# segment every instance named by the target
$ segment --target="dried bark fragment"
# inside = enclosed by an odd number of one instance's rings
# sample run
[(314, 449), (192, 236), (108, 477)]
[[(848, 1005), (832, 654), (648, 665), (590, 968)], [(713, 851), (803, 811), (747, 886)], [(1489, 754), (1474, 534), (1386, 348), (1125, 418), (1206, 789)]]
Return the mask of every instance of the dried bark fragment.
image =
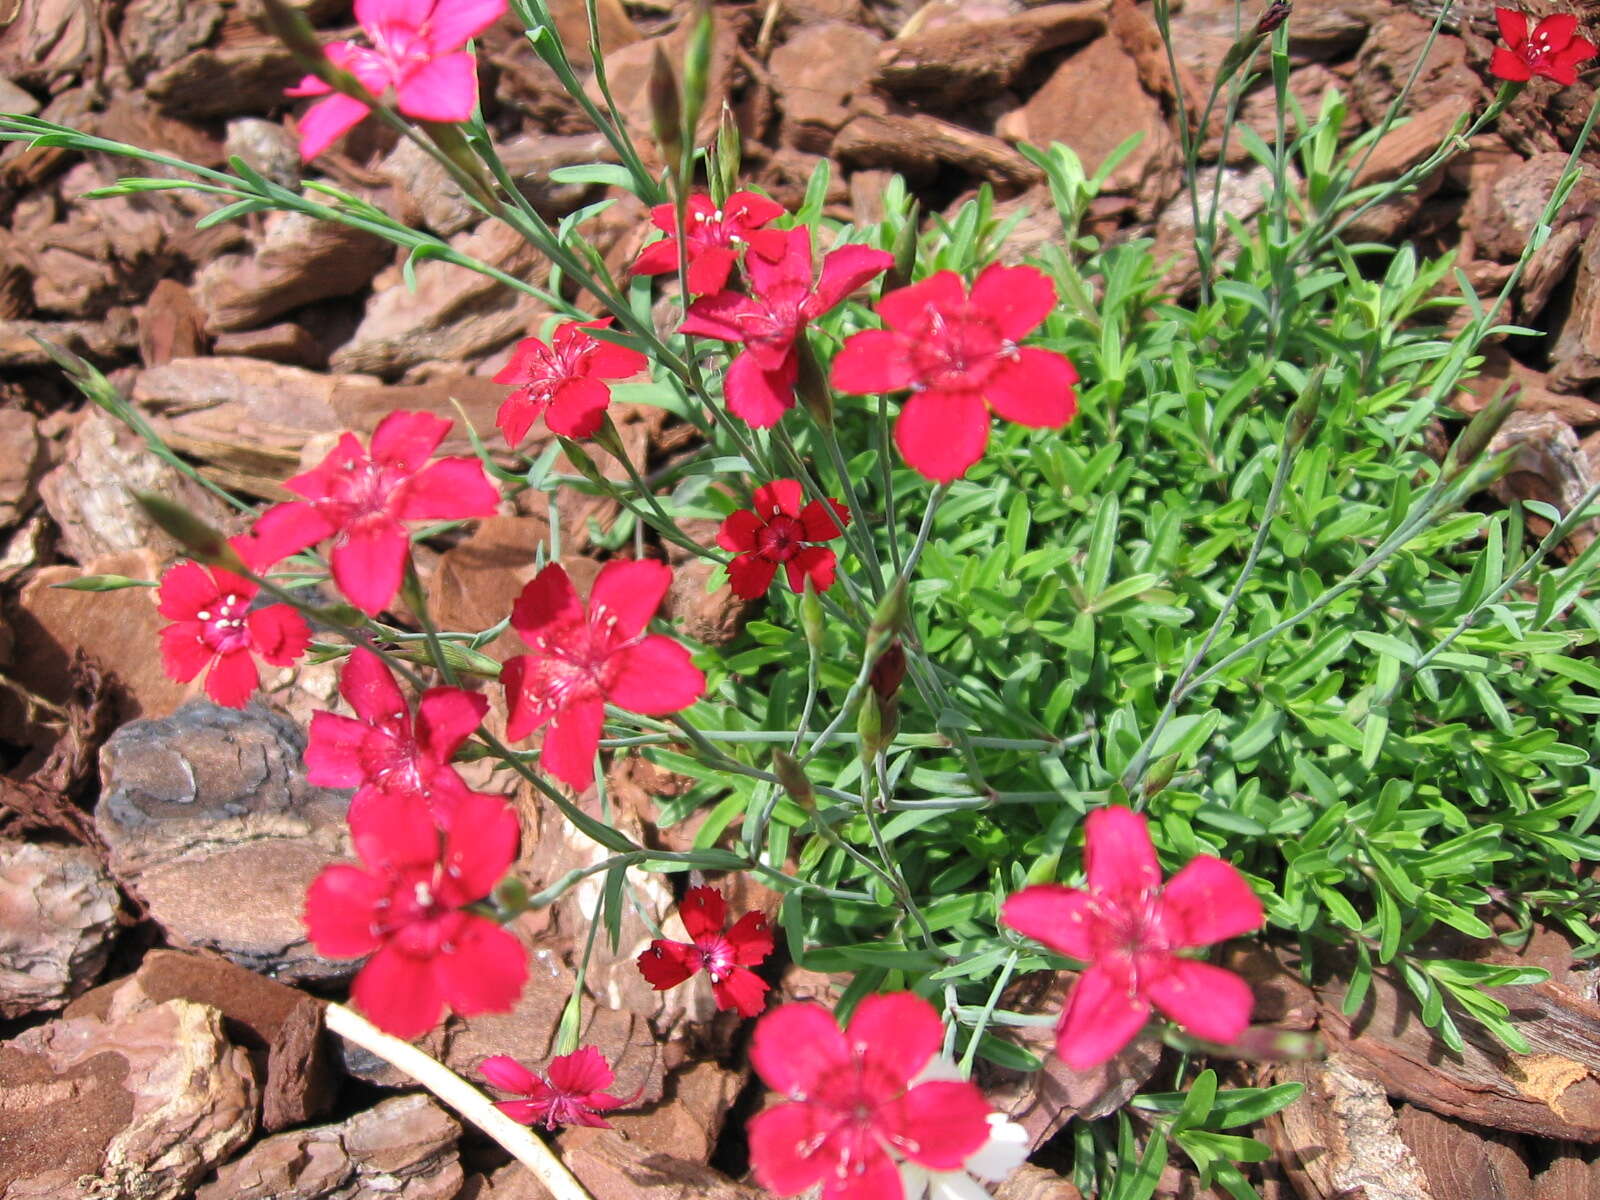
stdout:
[(59, 1007), (89, 986), (106, 966), (119, 903), (118, 893), (93, 852), (82, 847), (0, 842), (0, 1016), (10, 1018)]

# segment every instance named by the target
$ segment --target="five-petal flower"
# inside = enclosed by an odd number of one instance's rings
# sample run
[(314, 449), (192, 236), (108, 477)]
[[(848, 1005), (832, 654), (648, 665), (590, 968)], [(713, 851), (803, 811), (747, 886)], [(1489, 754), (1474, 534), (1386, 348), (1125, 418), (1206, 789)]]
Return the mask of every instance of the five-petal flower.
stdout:
[(389, 670), (377, 654), (357, 646), (340, 673), (340, 690), (359, 720), (320, 710), (312, 714), (305, 757), (308, 782), (319, 786), (359, 788), (352, 802), (352, 812), (394, 796), (416, 796), (425, 801), (439, 827), (448, 829), (454, 811), (470, 790), (449, 762), (460, 745), (478, 727), (489, 705), (486, 696), (453, 687), (434, 687), (422, 694), (415, 717)]
[(1600, 53), (1592, 42), (1577, 35), (1578, 21), (1572, 13), (1557, 13), (1542, 18), (1530, 33), (1526, 16), (1522, 11), (1496, 7), (1495, 14), (1499, 29), (1508, 46), (1495, 48), (1489, 70), (1495, 77), (1512, 82), (1525, 82), (1538, 74), (1566, 86), (1576, 84), (1578, 65)]
[(663, 562), (611, 561), (601, 569), (591, 590), (587, 612), (577, 596), (566, 572), (559, 564), (549, 564), (525, 586), (513, 610), (510, 623), (533, 651), (505, 662), (502, 675), (509, 711), (507, 734), (517, 741), (546, 725), (540, 763), (547, 772), (580, 792), (590, 785), (607, 702), (644, 715), (667, 715), (693, 704), (705, 691), (705, 676), (692, 663), (687, 649), (669, 637), (644, 632), (671, 583), (672, 572)]
[(493, 515), (500, 499), (476, 458), (454, 457), (428, 461), (450, 427), (450, 421), (426, 412), (395, 411), (376, 427), (367, 450), (352, 433), (342, 434), (335, 448), (318, 466), (286, 481), (284, 487), (308, 499), (275, 505), (262, 514), (251, 531), (251, 561), (273, 562), (332, 535), (331, 568), (335, 583), (349, 601), (371, 617), (381, 613), (399, 591), (410, 546), (404, 521), (460, 519)]
[[(336, 67), (350, 73), (376, 98), (382, 99), (392, 87), (398, 111), (420, 121), (451, 123), (469, 120), (477, 103), (477, 80), (475, 58), (461, 47), (489, 27), (506, 11), (506, 0), (355, 0), (355, 18), (372, 44), (368, 48), (347, 41), (327, 47), (327, 58)], [(364, 102), (338, 92), (316, 75), (308, 75), (286, 95), (327, 97), (309, 108), (299, 123), (302, 159), (310, 161), (371, 112)]]
[(781, 254), (760, 245), (744, 259), (752, 295), (725, 290), (694, 301), (680, 330), (737, 344), (744, 348), (731, 361), (724, 378), (724, 394), (729, 410), (756, 428), (774, 425), (793, 404), (799, 369), (798, 343), (807, 324), (843, 301), (848, 295), (893, 264), (890, 254), (861, 245), (845, 245), (826, 254), (819, 274), (814, 273), (810, 230), (801, 227), (781, 233)]
[(981, 458), (989, 436), (989, 411), (1024, 426), (1060, 428), (1075, 417), (1077, 371), (1064, 355), (1016, 343), (1039, 325), (1058, 302), (1055, 287), (1046, 276), (1031, 267), (994, 265), (983, 270), (968, 292), (960, 277), (949, 269), (883, 296), (876, 309), (888, 328), (858, 332), (845, 342), (832, 364), (831, 384), (846, 393), (863, 394), (909, 390), (893, 434), (906, 462), (929, 479), (950, 483)]
[(812, 1003), (790, 1003), (771, 1010), (756, 1025), (749, 1056), (760, 1078), (789, 1099), (756, 1115), (748, 1125), (751, 1161), (758, 1181), (781, 1196), (792, 1196), (821, 1183), (824, 1200), (899, 1200), (903, 1193), (896, 1158), (937, 1171), (956, 1171), (987, 1140), (989, 1108), (978, 1088), (969, 1082), (948, 1080), (912, 1081), (941, 1048), (944, 1028), (931, 1004), (909, 992), (870, 996), (861, 1001), (843, 1034), (827, 1011)]
[(1190, 1033), (1211, 1042), (1228, 1043), (1247, 1027), (1252, 1006), (1251, 988), (1237, 974), (1179, 954), (1257, 929), (1265, 919), (1262, 906), (1243, 876), (1229, 864), (1212, 856), (1197, 856), (1162, 886), (1161, 873), (1144, 816), (1118, 806), (1096, 810), (1087, 817), (1084, 890), (1054, 885), (1033, 885), (1007, 898), (1001, 912), (1002, 923), (1063, 954), (1090, 964), (1075, 984), (1057, 1031), (1057, 1053), (1074, 1070), (1086, 1070), (1110, 1059), (1138, 1034), (1150, 1017), (1153, 1005)]
[(708, 974), (718, 1010), (736, 1009), (744, 1018), (760, 1014), (769, 985), (748, 968), (767, 958), (775, 944), (766, 916), (758, 910), (747, 913), (725, 932), (726, 902), (719, 889), (704, 886), (689, 889), (678, 908), (691, 944), (655, 938), (637, 960), (642, 975), (657, 990), (666, 990), (683, 982), (702, 969)]
[(591, 1046), (552, 1059), (544, 1077), (538, 1076), (509, 1056), (501, 1055), (484, 1059), (479, 1068), (485, 1079), (497, 1089), (521, 1095), (522, 1099), (496, 1103), (496, 1107), (514, 1120), (527, 1125), (543, 1124), (550, 1131), (567, 1124), (609, 1128), (610, 1124), (597, 1114), (625, 1105), (629, 1101), (606, 1093), (614, 1081), (614, 1072), (597, 1049)]
[(593, 337), (587, 330), (608, 326), (610, 318), (586, 323), (568, 322), (556, 328), (549, 345), (535, 337), (519, 341), (508, 364), (493, 377), (494, 382), (515, 385), (497, 413), (496, 423), (512, 448), (520, 442), (534, 422), (543, 414), (550, 432), (572, 438), (589, 438), (598, 431), (611, 396), (610, 388), (600, 380), (627, 378), (647, 369), (648, 361), (643, 353)]
[[(739, 191), (731, 194), (720, 208), (703, 192), (689, 196), (686, 203), (687, 236), (684, 249), (688, 264), (687, 282), (690, 294), (698, 296), (718, 292), (725, 287), (741, 251), (750, 246), (772, 259), (783, 254), (783, 236), (780, 231), (759, 229), (786, 211), (776, 202), (755, 192)], [(679, 242), (675, 205), (669, 203), (652, 208), (651, 223), (670, 236), (644, 248), (631, 266), (630, 273), (652, 275), (679, 271)]]
[(187, 561), (175, 565), (163, 575), (158, 593), (158, 612), (172, 622), (161, 630), (161, 653), (165, 674), (180, 682), (188, 682), (206, 670), (205, 691), (216, 703), (241, 709), (260, 680), (254, 656), (276, 666), (289, 666), (306, 650), (312, 634), (303, 617), (287, 604), (273, 604), (251, 610), (259, 589), (256, 583), (224, 569)]
[(802, 594), (808, 577), (818, 593), (826, 591), (835, 580), (836, 558), (834, 550), (818, 544), (842, 536), (852, 517), (847, 507), (836, 499), (815, 500), (801, 508), (802, 490), (798, 480), (777, 480), (755, 489), (752, 509), (739, 509), (723, 520), (717, 539), (719, 546), (736, 554), (728, 565), (730, 584), (737, 596), (753, 600), (765, 594), (779, 565), (784, 567), (791, 591)]
[(326, 867), (307, 891), (305, 918), (311, 939), (319, 952), (335, 959), (371, 955), (354, 982), (351, 998), (375, 1025), (401, 1038), (416, 1037), (435, 1025), (446, 1005), (461, 1015), (510, 1010), (527, 977), (527, 954), (516, 937), (489, 919), (465, 909), (488, 895), (507, 873), (518, 852), (519, 830), (515, 813), (501, 798), (469, 792), (456, 808), (455, 819), (441, 849), (438, 831), (421, 797), (397, 796), (392, 803), (368, 805), (350, 814), (351, 835), (364, 867), (342, 864)]

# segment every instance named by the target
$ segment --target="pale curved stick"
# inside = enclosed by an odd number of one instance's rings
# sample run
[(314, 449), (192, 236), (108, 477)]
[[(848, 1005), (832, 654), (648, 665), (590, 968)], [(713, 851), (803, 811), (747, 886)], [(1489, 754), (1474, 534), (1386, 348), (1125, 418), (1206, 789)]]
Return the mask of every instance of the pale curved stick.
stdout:
[(482, 1092), (441, 1063), (415, 1047), (379, 1030), (348, 1006), (328, 1002), (324, 1010), (326, 1028), (363, 1047), (421, 1083), (427, 1090), (500, 1144), (508, 1152), (530, 1169), (556, 1200), (594, 1200), (543, 1140), (496, 1108)]

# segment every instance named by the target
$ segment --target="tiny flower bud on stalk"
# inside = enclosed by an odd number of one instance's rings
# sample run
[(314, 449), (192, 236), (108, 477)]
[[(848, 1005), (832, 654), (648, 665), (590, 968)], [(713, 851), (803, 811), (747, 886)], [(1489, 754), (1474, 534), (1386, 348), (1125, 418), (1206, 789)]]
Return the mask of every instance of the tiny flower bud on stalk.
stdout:
[(694, 20), (687, 41), (684, 64), (681, 119), (682, 145), (685, 151), (692, 154), (699, 120), (704, 108), (708, 91), (715, 38), (715, 22), (713, 9), (708, 0), (698, 0)]
[(1288, 19), (1292, 6), (1282, 0), (1275, 0), (1264, 12), (1254, 27), (1229, 48), (1218, 70), (1214, 87), (1218, 89), (1252, 58), (1264, 40)]
[(185, 508), (164, 496), (152, 492), (133, 491), (132, 496), (149, 517), (162, 529), (182, 545), (197, 561), (241, 574), (247, 573), (249, 569), (224, 536)]
[(492, 211), (496, 205), (495, 187), (481, 159), (471, 148), (459, 125), (418, 120), (417, 125), (435, 146), (459, 169), (470, 184), (471, 198), (486, 210)]
[(326, 56), (322, 43), (304, 12), (282, 0), (262, 0), (261, 14), (270, 32), (283, 44), (300, 67), (332, 84), (335, 76), (347, 74), (334, 69)]
[(883, 597), (874, 613), (868, 632), (867, 645), (868, 653), (876, 654), (881, 644), (888, 638), (904, 629), (909, 619), (909, 611), (907, 601), (907, 581), (902, 577), (897, 577), (890, 589)]
[(1326, 365), (1319, 365), (1308, 381), (1305, 388), (1288, 415), (1285, 438), (1287, 448), (1292, 451), (1302, 447), (1320, 412), (1322, 400), (1322, 388), (1326, 372)]
[(559, 441), (565, 454), (576, 470), (591, 483), (602, 488), (607, 488), (611, 486), (601, 473), (596, 465), (587, 453), (577, 442), (565, 437), (558, 437)]
[(894, 261), (886, 275), (883, 289), (886, 293), (907, 286), (912, 282), (919, 236), (921, 208), (919, 202), (913, 200), (891, 249)]
[(808, 339), (802, 335), (796, 342), (799, 368), (796, 385), (796, 393), (809, 414), (822, 428), (832, 428), (834, 407), (826, 376)]
[(1516, 409), (1521, 397), (1520, 386), (1511, 386), (1492, 400), (1470, 420), (1466, 428), (1447, 453), (1441, 469), (1443, 479), (1447, 482), (1455, 480), (1484, 453), (1503, 424)]
[(714, 197), (720, 206), (737, 190), (742, 162), (742, 136), (731, 108), (724, 102), (720, 118), (716, 146), (716, 169), (710, 177)]
[(654, 51), (647, 91), (652, 129), (663, 158), (676, 175), (683, 151), (682, 126), (682, 106), (679, 88), (670, 63), (658, 43)]
[(780, 749), (773, 751), (772, 759), (774, 772), (778, 777), (781, 785), (792, 800), (807, 812), (815, 811), (815, 800), (813, 788), (801, 764), (793, 756)]
[(806, 579), (800, 607), (802, 627), (808, 645), (814, 653), (819, 653), (822, 647), (824, 631), (824, 613), (818, 592), (812, 579), (808, 575)]

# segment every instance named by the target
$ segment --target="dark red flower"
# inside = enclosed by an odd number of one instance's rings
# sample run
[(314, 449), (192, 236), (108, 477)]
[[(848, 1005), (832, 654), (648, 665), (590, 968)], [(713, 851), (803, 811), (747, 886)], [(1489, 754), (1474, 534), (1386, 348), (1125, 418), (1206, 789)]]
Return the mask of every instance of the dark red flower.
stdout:
[(464, 910), (490, 893), (507, 873), (517, 854), (519, 831), (516, 815), (501, 798), (470, 792), (461, 800), (443, 847), (428, 808), (419, 797), (402, 796), (350, 812), (350, 828), (363, 868), (344, 864), (326, 867), (307, 891), (305, 917), (310, 937), (319, 952), (335, 959), (370, 955), (351, 988), (353, 1001), (379, 1027), (403, 1039), (418, 1036), (436, 1024), (447, 1005), (460, 1015), (510, 1010), (527, 977), (527, 954), (515, 936), (489, 919)]
[(1600, 53), (1592, 42), (1577, 35), (1578, 21), (1571, 13), (1554, 14), (1541, 19), (1530, 34), (1526, 15), (1520, 11), (1496, 7), (1495, 14), (1500, 31), (1510, 48), (1495, 48), (1490, 65), (1491, 74), (1505, 81), (1524, 82), (1539, 74), (1567, 87), (1576, 83), (1578, 65)]
[(1261, 904), (1237, 869), (1215, 857), (1197, 856), (1162, 887), (1160, 869), (1144, 817), (1125, 808), (1096, 809), (1087, 819), (1085, 866), (1088, 887), (1081, 890), (1055, 885), (1033, 885), (1009, 897), (1001, 910), (1004, 924), (1068, 956), (1091, 964), (1075, 985), (1057, 1031), (1057, 1051), (1070, 1068), (1083, 1071), (1109, 1060), (1141, 1030), (1151, 1015), (1152, 1004), (1185, 1029), (1208, 1041), (1230, 1043), (1247, 1027), (1253, 1003), (1250, 987), (1238, 975), (1179, 954), (1257, 929), (1265, 919)]
[(560, 564), (549, 564), (525, 586), (514, 608), (510, 623), (533, 651), (505, 662), (502, 674), (509, 710), (507, 736), (516, 741), (547, 725), (540, 762), (548, 773), (580, 792), (593, 782), (593, 762), (602, 730), (605, 703), (648, 715), (666, 715), (690, 706), (704, 693), (705, 676), (691, 664), (689, 650), (670, 638), (644, 632), (671, 583), (671, 570), (663, 563), (641, 560), (609, 562), (601, 569), (592, 588), (587, 613)]
[(172, 622), (161, 630), (162, 666), (169, 677), (184, 683), (207, 671), (203, 689), (216, 703), (241, 709), (260, 682), (255, 656), (274, 666), (290, 666), (306, 650), (312, 634), (303, 617), (290, 605), (278, 603), (251, 610), (259, 585), (220, 567), (206, 567), (194, 562), (180, 562), (164, 574), (158, 593), (158, 612)]
[(457, 456), (428, 462), (451, 423), (430, 413), (396, 411), (384, 418), (372, 435), (369, 453), (352, 433), (343, 434), (334, 450), (316, 468), (287, 480), (284, 486), (309, 501), (278, 504), (263, 513), (252, 530), (250, 562), (273, 562), (332, 536), (331, 569), (342, 595), (368, 615), (377, 615), (392, 601), (400, 587), (410, 544), (404, 521), (458, 519), (494, 515), (499, 498), (477, 459)]
[(612, 390), (599, 380), (625, 378), (648, 369), (648, 359), (642, 353), (593, 337), (587, 330), (609, 326), (611, 318), (582, 323), (568, 322), (556, 328), (550, 345), (534, 337), (519, 341), (507, 366), (493, 377), (494, 382), (516, 385), (498, 411), (496, 422), (512, 448), (520, 442), (536, 419), (543, 415), (552, 433), (573, 438), (589, 438), (599, 430)]
[(435, 687), (423, 693), (415, 718), (387, 666), (377, 654), (357, 646), (340, 673), (340, 691), (360, 720), (322, 711), (313, 712), (305, 758), (308, 782), (320, 786), (358, 788), (351, 810), (398, 795), (423, 798), (441, 828), (448, 828), (455, 809), (470, 790), (449, 763), (459, 746), (478, 727), (489, 705), (486, 696), (452, 687)]
[[(686, 202), (688, 285), (691, 295), (705, 295), (723, 290), (742, 250), (751, 245), (773, 258), (783, 254), (782, 232), (758, 228), (784, 214), (784, 209), (773, 200), (753, 192), (741, 191), (731, 194), (721, 209), (705, 194), (691, 195)], [(645, 247), (630, 268), (632, 274), (653, 275), (679, 271), (679, 257), (676, 206), (669, 203), (652, 208), (651, 223), (670, 236)]]
[(835, 499), (815, 500), (801, 508), (802, 490), (798, 480), (776, 480), (755, 490), (752, 509), (737, 510), (724, 519), (716, 540), (721, 547), (737, 554), (728, 565), (730, 585), (738, 596), (752, 600), (765, 594), (779, 565), (784, 566), (792, 592), (803, 593), (808, 576), (817, 592), (826, 591), (835, 580), (836, 558), (834, 550), (815, 544), (841, 537), (852, 517), (847, 507)]
[(710, 978), (718, 1010), (737, 1009), (743, 1017), (752, 1017), (761, 1013), (769, 985), (748, 968), (763, 961), (774, 949), (774, 940), (765, 915), (757, 910), (746, 914), (725, 932), (726, 902), (720, 890), (710, 887), (690, 888), (678, 908), (691, 944), (656, 938), (637, 960), (640, 971), (656, 991), (676, 987), (703, 969)]
[(813, 1003), (790, 1003), (769, 1011), (756, 1025), (750, 1052), (752, 1064), (763, 1080), (790, 1100), (757, 1114), (747, 1126), (753, 1172), (762, 1185), (782, 1196), (796, 1195), (821, 1183), (824, 1200), (897, 1200), (904, 1195), (895, 1157), (938, 1171), (955, 1171), (989, 1139), (989, 1107), (971, 1082), (939, 1080), (911, 1083), (941, 1048), (944, 1030), (932, 1005), (911, 993), (867, 996), (858, 1006), (845, 1034), (826, 1011)]
[(910, 389), (895, 428), (895, 439), (907, 463), (930, 479), (946, 483), (959, 477), (982, 456), (989, 434), (989, 412), (1029, 427), (1062, 427), (1075, 417), (1077, 373), (1070, 361), (1058, 353), (1018, 345), (1016, 341), (1034, 330), (1058, 302), (1055, 287), (1043, 273), (1026, 266), (1008, 267), (995, 264), (982, 271), (969, 292), (956, 272), (946, 270), (884, 296), (876, 309), (888, 328), (858, 332), (846, 341), (832, 364), (832, 386), (849, 393), (872, 394)]
[(599, 1115), (629, 1102), (605, 1092), (614, 1082), (614, 1072), (596, 1048), (590, 1046), (551, 1060), (545, 1078), (535, 1074), (507, 1055), (487, 1057), (479, 1066), (484, 1078), (497, 1089), (522, 1095), (524, 1099), (496, 1103), (496, 1107), (519, 1123), (530, 1125), (542, 1124), (550, 1131), (567, 1124), (607, 1128), (611, 1125)]
[(793, 405), (799, 366), (797, 346), (806, 325), (844, 300), (851, 293), (893, 264), (890, 254), (859, 245), (845, 245), (825, 255), (819, 276), (814, 274), (810, 231), (802, 226), (782, 233), (782, 252), (769, 255), (764, 246), (744, 260), (752, 295), (725, 290), (694, 301), (680, 330), (738, 344), (744, 348), (731, 361), (723, 386), (728, 409), (755, 427), (770, 427)]

